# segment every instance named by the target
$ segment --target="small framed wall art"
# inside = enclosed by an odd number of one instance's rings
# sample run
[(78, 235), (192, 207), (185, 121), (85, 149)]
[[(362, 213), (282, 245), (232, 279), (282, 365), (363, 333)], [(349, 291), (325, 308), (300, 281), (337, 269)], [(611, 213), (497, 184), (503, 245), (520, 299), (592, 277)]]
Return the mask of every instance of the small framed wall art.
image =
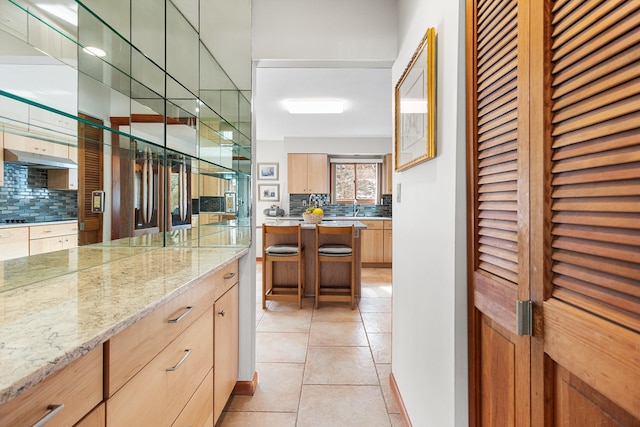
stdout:
[(280, 201), (279, 192), (279, 184), (258, 184), (258, 196), (260, 201)]
[(404, 71), (395, 88), (395, 171), (402, 171), (435, 157), (436, 153), (435, 114), (436, 107), (435, 102), (435, 66), (436, 34), (434, 28), (429, 28), (420, 43), (412, 58)]
[(257, 163), (258, 173), (258, 180), (278, 180), (278, 175), (279, 163)]

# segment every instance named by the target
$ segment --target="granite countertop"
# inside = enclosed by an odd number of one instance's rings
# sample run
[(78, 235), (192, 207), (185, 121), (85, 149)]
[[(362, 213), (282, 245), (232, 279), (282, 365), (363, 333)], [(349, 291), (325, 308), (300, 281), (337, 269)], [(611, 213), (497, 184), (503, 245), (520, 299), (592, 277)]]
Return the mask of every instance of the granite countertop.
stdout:
[[(303, 229), (315, 229), (316, 224), (302, 222), (302, 219), (276, 219), (272, 220), (264, 221), (264, 224), (271, 225), (279, 225), (283, 226), (296, 225), (301, 225)], [(353, 220), (350, 221), (346, 220), (330, 220), (324, 219), (320, 225), (327, 226), (349, 226), (353, 225), (357, 229), (365, 229), (368, 227), (359, 221)]]
[[(11, 261), (0, 262), (0, 298), (0, 396), (0, 405), (41, 381), (126, 328), (168, 300), (190, 289), (198, 279), (212, 274), (248, 252), (248, 248), (108, 248), (82, 247), (66, 251), (57, 251), (39, 260), (41, 267), (27, 265), (21, 270), (11, 268)], [(54, 277), (47, 273), (45, 263), (53, 268), (65, 264), (70, 272)], [(29, 275), (32, 281), (37, 274), (45, 275), (43, 280), (21, 286), (12, 286)], [(14, 272), (7, 277), (7, 269)]]

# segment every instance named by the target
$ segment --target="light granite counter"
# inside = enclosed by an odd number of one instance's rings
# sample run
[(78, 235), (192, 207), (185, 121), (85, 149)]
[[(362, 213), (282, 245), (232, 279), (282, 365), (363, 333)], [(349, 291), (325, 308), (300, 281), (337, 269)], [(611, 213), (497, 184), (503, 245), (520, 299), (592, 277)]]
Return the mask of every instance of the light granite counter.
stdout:
[[(298, 225), (300, 224), (302, 229), (315, 229), (317, 224), (310, 223), (306, 223), (301, 220), (293, 219), (274, 219), (265, 221), (264, 224), (269, 225), (279, 225), (281, 226)], [(325, 219), (318, 225), (327, 226), (349, 226), (354, 225), (354, 229), (367, 229), (366, 225), (356, 220), (349, 221), (345, 220), (331, 220)]]
[[(188, 290), (200, 279), (210, 275), (247, 253), (248, 248), (108, 248), (82, 247), (67, 251), (58, 251), (36, 259), (29, 257), (23, 259), (23, 268), (16, 268), (16, 260), (0, 262), (0, 361), (0, 405), (41, 381), (126, 328), (168, 300)], [(59, 275), (52, 275), (48, 268), (58, 269)]]

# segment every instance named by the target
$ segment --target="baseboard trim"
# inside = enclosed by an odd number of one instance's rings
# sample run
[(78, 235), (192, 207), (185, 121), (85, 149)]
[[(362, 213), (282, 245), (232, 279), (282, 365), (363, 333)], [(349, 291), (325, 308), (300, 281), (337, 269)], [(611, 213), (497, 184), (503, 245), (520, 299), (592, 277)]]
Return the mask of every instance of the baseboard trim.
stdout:
[(400, 410), (400, 414), (404, 422), (407, 427), (412, 427), (412, 424), (410, 420), (405, 406), (398, 387), (393, 374), (394, 373), (390, 373), (389, 377), (391, 390), (395, 398)]
[(258, 372), (255, 370), (252, 380), (248, 381), (237, 381), (235, 386), (231, 394), (238, 395), (244, 395), (253, 396), (257, 388), (258, 382)]

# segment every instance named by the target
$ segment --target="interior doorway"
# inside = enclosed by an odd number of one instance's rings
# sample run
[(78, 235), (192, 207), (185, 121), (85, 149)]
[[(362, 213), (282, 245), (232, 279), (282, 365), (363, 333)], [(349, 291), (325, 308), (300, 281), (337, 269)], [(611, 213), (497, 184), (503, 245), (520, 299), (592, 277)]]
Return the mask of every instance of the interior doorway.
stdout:
[[(100, 127), (81, 121), (78, 126), (78, 221), (79, 225), (78, 240), (78, 245), (86, 245), (102, 242), (103, 214), (98, 212), (93, 212), (91, 206), (92, 192), (98, 190), (104, 191), (103, 164), (103, 131)], [(79, 114), (80, 118), (103, 126), (103, 121), (83, 114)]]

